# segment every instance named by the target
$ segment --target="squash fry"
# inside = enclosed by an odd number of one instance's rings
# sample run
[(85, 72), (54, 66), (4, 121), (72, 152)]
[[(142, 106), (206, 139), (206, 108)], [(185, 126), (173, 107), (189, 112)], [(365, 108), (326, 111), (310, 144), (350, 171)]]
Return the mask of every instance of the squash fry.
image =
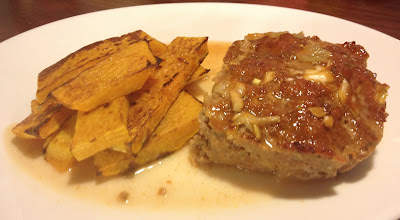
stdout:
[(202, 103), (187, 92), (182, 91), (171, 106), (163, 119), (147, 141), (142, 149), (138, 152), (137, 156), (134, 160), (135, 166), (142, 166), (152, 162), (172, 153), (180, 148), (198, 131), (199, 127), (198, 116), (202, 108)]
[(188, 80), (187, 84), (189, 84), (196, 81), (201, 79), (205, 77), (210, 70), (208, 69), (203, 68), (205, 67), (199, 66), (192, 75), (190, 79)]
[(128, 153), (122, 153), (108, 149), (98, 153), (93, 156), (95, 165), (98, 175), (105, 176), (109, 176), (121, 174), (157, 160), (179, 149), (198, 131), (199, 127), (198, 116), (202, 107), (202, 103), (186, 92), (182, 91), (169, 109), (165, 116), (150, 137), (142, 149), (137, 154), (136, 158)]
[(85, 159), (99, 152), (111, 147), (119, 151), (126, 152), (126, 144), (131, 140), (127, 128), (127, 117), (129, 105), (124, 95), (106, 104), (88, 112), (79, 111), (77, 118), (74, 139), (73, 137), (72, 153), (78, 161)]
[(74, 132), (75, 128), (76, 114), (72, 115), (63, 125), (59, 131), (59, 132), (55, 134), (48, 138), (44, 144), (45, 149), (46, 147), (45, 156), (45, 160), (52, 164), (58, 171), (63, 172), (67, 171), (70, 168), (77, 162), (71, 153), (71, 149)]
[(64, 122), (75, 112), (67, 108), (58, 103), (55, 99), (51, 98), (44, 103), (38, 106), (36, 102), (32, 102), (32, 113), (26, 118), (12, 129), (13, 133), (20, 137), (30, 139), (44, 139), (48, 137), (59, 129)]
[(111, 176), (121, 174), (126, 172), (132, 169), (133, 167), (133, 158), (130, 154), (114, 151), (111, 149), (107, 149), (98, 153), (93, 156), (93, 162), (95, 167), (97, 171), (97, 175), (102, 176)]
[(31, 101), (31, 111), (32, 113), (36, 113), (36, 112), (40, 111), (41, 106), (38, 102), (38, 101), (34, 99), (34, 100)]
[(167, 47), (167, 51), (159, 57), (163, 60), (162, 61), (156, 75), (153, 76), (149, 81), (154, 82), (149, 86), (145, 85), (145, 90), (127, 96), (131, 106), (128, 113), (128, 126), (129, 132), (132, 138), (132, 152), (137, 153), (142, 147), (144, 143), (165, 115), (169, 107), (174, 101), (193, 73), (198, 67), (208, 53), (207, 42), (207, 38), (194, 38), (178, 37)]
[(137, 31), (122, 36), (97, 42), (82, 48), (41, 72), (38, 77), (38, 88), (35, 100), (31, 101), (31, 114), (24, 120), (12, 129), (17, 136), (25, 138), (44, 138), (45, 159), (59, 171), (66, 171), (80, 161), (91, 158), (99, 176), (110, 176), (124, 173), (159, 159), (181, 148), (199, 129), (198, 115), (203, 105), (186, 91), (182, 91), (187, 84), (200, 79), (210, 71), (200, 65), (208, 53), (207, 37), (194, 38), (178, 37), (167, 46), (141, 31)]
[(126, 34), (120, 37), (116, 37), (97, 42), (84, 47), (73, 53), (39, 73), (37, 87), (36, 99), (39, 104), (45, 102), (51, 92), (60, 86), (76, 77), (85, 70), (95, 65), (110, 55), (124, 48), (133, 43), (143, 39), (147, 40), (154, 55), (158, 56), (166, 51), (166, 45), (153, 38), (146, 33), (140, 30)]
[(148, 45), (147, 41), (142, 40), (135, 43), (122, 50), (117, 52), (103, 60), (96, 65), (82, 72), (80, 75), (56, 89), (52, 94), (59, 102), (71, 109), (82, 111), (88, 111), (109, 101), (116, 98), (140, 89), (150, 75), (154, 73), (157, 64), (157, 60), (152, 53)]

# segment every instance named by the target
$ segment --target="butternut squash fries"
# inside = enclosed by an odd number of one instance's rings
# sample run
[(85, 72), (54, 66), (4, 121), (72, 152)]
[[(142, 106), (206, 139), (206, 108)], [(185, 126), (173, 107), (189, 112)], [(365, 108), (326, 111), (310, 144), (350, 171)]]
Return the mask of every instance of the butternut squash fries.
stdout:
[(32, 113), (11, 130), (19, 137), (45, 139), (45, 159), (59, 171), (66, 171), (81, 160), (92, 159), (98, 175), (109, 176), (125, 173), (157, 160), (181, 148), (197, 131), (199, 127), (197, 117), (203, 105), (188, 92), (182, 91), (184, 86), (201, 78), (207, 74), (208, 70), (200, 66), (208, 52), (206, 37), (191, 38), (187, 37), (178, 37), (167, 46), (140, 30), (135, 32), (91, 44), (73, 53), (39, 73), (36, 99), (31, 102)]

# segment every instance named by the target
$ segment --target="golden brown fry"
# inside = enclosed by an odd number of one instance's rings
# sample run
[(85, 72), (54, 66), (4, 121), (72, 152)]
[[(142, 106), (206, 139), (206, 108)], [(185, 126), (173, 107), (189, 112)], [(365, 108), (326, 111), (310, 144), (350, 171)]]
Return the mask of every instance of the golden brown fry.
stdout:
[(46, 161), (53, 165), (58, 171), (62, 172), (66, 171), (74, 165), (76, 161), (71, 152), (71, 149), (74, 132), (76, 118), (76, 114), (72, 115), (63, 125), (60, 129), (58, 133), (54, 134), (45, 141), (44, 147), (46, 148), (45, 157)]
[(94, 164), (97, 170), (98, 175), (107, 176), (117, 175), (152, 162), (165, 156), (181, 148), (199, 129), (198, 115), (202, 107), (202, 103), (183, 90), (169, 109), (167, 113), (148, 140), (144, 147), (139, 152), (136, 158), (132, 157), (129, 153), (122, 153), (108, 149), (95, 154), (93, 157)]
[(144, 39), (148, 41), (154, 55), (158, 56), (164, 52), (167, 46), (153, 38), (144, 32), (140, 30), (118, 37), (116, 37), (94, 43), (84, 47), (77, 51), (69, 55), (63, 59), (39, 73), (38, 80), (38, 87), (36, 97), (38, 103), (41, 104), (47, 99), (49, 94), (54, 90), (65, 83), (73, 79), (86, 69), (90, 68), (108, 56), (124, 48), (133, 43)]
[(36, 113), (36, 112), (40, 111), (41, 105), (36, 101), (38, 100), (32, 100), (31, 103), (31, 111), (32, 113)]
[(150, 75), (154, 73), (156, 65), (158, 64), (156, 59), (149, 48), (147, 41), (142, 40), (135, 43), (109, 56), (92, 67), (84, 71), (77, 77), (53, 91), (52, 94), (58, 101), (69, 108), (81, 111), (88, 111), (109, 101), (116, 98), (140, 89)]
[(38, 78), (37, 99), (31, 102), (32, 114), (12, 130), (16, 135), (26, 138), (47, 138), (45, 144), (46, 152), (45, 159), (61, 172), (67, 170), (78, 161), (91, 157), (99, 175), (106, 176), (121, 174), (162, 157), (180, 148), (198, 129), (197, 117), (202, 105), (189, 94), (181, 91), (186, 84), (201, 78), (209, 71), (200, 66), (208, 51), (206, 38), (195, 38), (177, 37), (168, 47), (140, 30), (120, 37), (98, 42), (81, 49), (41, 72)]
[(40, 105), (32, 104), (32, 113), (28, 117), (18, 124), (11, 131), (18, 136), (23, 138), (27, 138), (31, 139), (35, 138), (44, 139), (48, 137), (59, 129), (64, 122), (73, 114), (73, 111), (63, 106), (54, 99), (50, 98), (44, 103)]
[(203, 68), (205, 67), (199, 66), (192, 75), (190, 79), (188, 80), (187, 84), (189, 84), (196, 81), (201, 79), (205, 77), (210, 70), (208, 69)]
[(161, 54), (165, 53), (167, 48), (167, 45), (153, 38), (146, 34), (147, 33), (141, 32), (143, 33), (142, 35), (143, 39), (146, 39), (148, 41), (149, 45), (150, 48), (154, 56), (158, 57), (162, 55)]
[(178, 37), (169, 45), (166, 52), (159, 57), (164, 61), (162, 61), (156, 75), (150, 81), (155, 82), (143, 91), (129, 95), (128, 100), (133, 105), (129, 108), (128, 117), (128, 126), (129, 132), (132, 137), (132, 152), (135, 153), (139, 152), (148, 137), (159, 123), (166, 113), (169, 107), (179, 94), (179, 93), (186, 84), (188, 80), (208, 53), (207, 42), (207, 38), (194, 38)]
[(76, 159), (80, 161), (108, 148), (112, 147), (121, 151), (126, 151), (126, 146), (129, 141), (130, 143), (130, 137), (127, 128), (127, 117), (129, 105), (126, 98), (123, 96), (106, 104), (88, 112), (83, 112), (79, 111), (77, 117), (75, 134), (73, 140), (72, 152)]
[(134, 161), (136, 166), (142, 166), (161, 158), (179, 149), (198, 131), (199, 127), (198, 116), (202, 108), (202, 103), (185, 91), (182, 91), (171, 106), (163, 119), (143, 147), (138, 153)]
[(95, 167), (97, 171), (97, 175), (106, 176), (111, 176), (121, 174), (126, 172), (132, 169), (133, 167), (133, 158), (131, 155), (124, 153), (111, 150), (113, 149), (108, 149), (98, 153), (93, 156), (93, 162)]

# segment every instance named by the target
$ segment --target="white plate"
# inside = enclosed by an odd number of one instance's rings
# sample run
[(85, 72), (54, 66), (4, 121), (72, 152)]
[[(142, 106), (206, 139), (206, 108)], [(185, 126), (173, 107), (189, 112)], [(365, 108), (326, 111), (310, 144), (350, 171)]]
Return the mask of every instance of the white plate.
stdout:
[[(398, 100), (400, 81), (398, 71), (400, 44), (399, 40), (366, 27), (347, 21), (324, 15), (285, 8), (238, 4), (221, 4), (195, 3), (191, 4), (171, 4), (131, 7), (92, 13), (58, 21), (29, 31), (7, 40), (0, 44), (0, 52), (1, 72), (0, 89), (2, 108), (0, 116), (0, 124), (3, 133), (0, 154), (0, 219), (124, 219), (136, 217), (157, 218), (219, 218), (230, 219), (267, 218), (271, 219), (284, 218), (341, 219), (394, 219), (400, 217), (400, 146), (399, 120), (400, 104)], [(350, 174), (333, 181), (328, 192), (312, 182), (315, 191), (308, 189), (307, 193), (287, 194), (283, 192), (271, 192), (271, 198), (268, 202), (230, 209), (214, 209), (210, 211), (182, 211), (178, 209), (165, 211), (118, 210), (75, 199), (66, 199), (67, 195), (60, 194), (42, 183), (47, 180), (38, 181), (16, 167), (16, 163), (11, 159), (3, 146), (6, 141), (6, 131), (9, 127), (24, 118), (30, 111), (30, 100), (34, 98), (37, 73), (43, 69), (83, 46), (93, 42), (133, 31), (141, 28), (162, 42), (169, 42), (176, 36), (209, 36), (210, 41), (231, 41), (243, 38), (247, 33), (256, 32), (281, 31), (299, 32), (303, 30), (306, 35), (317, 35), (323, 40), (340, 43), (353, 40), (364, 46), (371, 56), (368, 61), (369, 69), (378, 73), (378, 80), (390, 84), (387, 110), (389, 114), (385, 128), (384, 137), (373, 157), (363, 163)], [(193, 185), (194, 192), (197, 185)]]

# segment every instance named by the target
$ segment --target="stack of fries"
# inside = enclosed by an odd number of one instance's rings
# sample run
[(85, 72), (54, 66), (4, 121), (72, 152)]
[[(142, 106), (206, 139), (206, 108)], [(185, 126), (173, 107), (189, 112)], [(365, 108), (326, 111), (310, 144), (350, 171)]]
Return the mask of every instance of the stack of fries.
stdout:
[(31, 102), (32, 113), (25, 119), (13, 128), (13, 132), (21, 138), (44, 139), (45, 159), (60, 171), (66, 171), (80, 161), (91, 159), (99, 175), (108, 176), (120, 174), (140, 167), (163, 157), (181, 148), (199, 129), (198, 116), (203, 104), (183, 89), (186, 85), (197, 80), (209, 72), (200, 65), (208, 53), (206, 37), (191, 38), (187, 37), (177, 37), (168, 46), (156, 40), (141, 30), (135, 32), (91, 44), (69, 55), (41, 72), (38, 77), (38, 87), (35, 100)]

